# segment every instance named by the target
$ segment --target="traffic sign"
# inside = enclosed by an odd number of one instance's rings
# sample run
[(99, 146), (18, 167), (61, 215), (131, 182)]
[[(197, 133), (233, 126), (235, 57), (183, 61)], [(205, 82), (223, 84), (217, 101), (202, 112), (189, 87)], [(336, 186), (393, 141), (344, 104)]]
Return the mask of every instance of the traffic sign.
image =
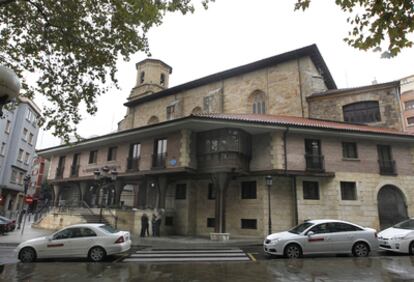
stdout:
[(32, 204), (33, 202), (33, 197), (31, 196), (26, 196), (24, 200), (26, 204)]

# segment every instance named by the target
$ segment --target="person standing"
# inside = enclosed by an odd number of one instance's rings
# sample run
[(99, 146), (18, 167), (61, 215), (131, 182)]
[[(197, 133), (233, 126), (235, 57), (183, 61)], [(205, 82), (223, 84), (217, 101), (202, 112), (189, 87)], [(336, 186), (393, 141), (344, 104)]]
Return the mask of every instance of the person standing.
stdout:
[(149, 219), (146, 213), (143, 213), (142, 217), (141, 218), (141, 232), (140, 236), (144, 238), (146, 233), (148, 237), (149, 235)]
[(152, 236), (155, 237), (157, 236), (156, 218), (156, 215), (154, 214), (153, 213), (151, 222), (152, 228)]
[(158, 236), (160, 236), (160, 231), (162, 219), (162, 216), (159, 212), (156, 217), (156, 236), (160, 237)]

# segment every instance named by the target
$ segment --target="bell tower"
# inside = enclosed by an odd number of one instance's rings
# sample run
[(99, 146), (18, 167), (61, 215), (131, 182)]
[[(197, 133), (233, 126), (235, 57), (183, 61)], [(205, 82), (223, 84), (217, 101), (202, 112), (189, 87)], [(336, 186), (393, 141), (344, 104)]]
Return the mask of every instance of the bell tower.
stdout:
[(172, 68), (168, 65), (160, 60), (148, 58), (144, 60), (137, 63), (136, 64), (137, 73), (135, 86), (132, 90), (128, 99), (129, 101), (146, 96), (150, 95), (168, 88), (169, 80), (169, 76), (172, 72)]

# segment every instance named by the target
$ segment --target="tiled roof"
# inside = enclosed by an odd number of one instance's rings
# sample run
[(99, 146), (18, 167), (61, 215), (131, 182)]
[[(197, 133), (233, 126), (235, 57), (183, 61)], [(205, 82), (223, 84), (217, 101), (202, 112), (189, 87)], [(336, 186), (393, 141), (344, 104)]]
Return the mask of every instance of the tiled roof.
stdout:
[(168, 88), (150, 95), (135, 99), (124, 103), (125, 106), (130, 107), (152, 100), (172, 95), (211, 83), (212, 83), (236, 76), (282, 63), (292, 60), (296, 60), (299, 58), (309, 56), (318, 69), (320, 70), (328, 89), (336, 89), (337, 87), (329, 70), (317, 46), (314, 44), (302, 48), (287, 52), (251, 63), (227, 70), (209, 75), (205, 77), (188, 82), (174, 87)]
[(358, 87), (354, 87), (337, 89), (329, 89), (323, 92), (314, 93), (308, 97), (306, 99), (310, 99), (318, 97), (325, 97), (325, 96), (338, 94), (354, 92), (362, 92), (381, 89), (384, 89), (392, 87), (397, 87), (400, 85), (400, 81), (393, 81), (385, 83), (368, 85)]
[(266, 124), (271, 125), (277, 125), (299, 127), (326, 129), (345, 131), (367, 133), (394, 135), (414, 137), (414, 134), (406, 132), (402, 132), (394, 129), (377, 127), (372, 126), (332, 121), (299, 117), (274, 115), (254, 114), (226, 114), (204, 113), (197, 114), (191, 116), (211, 119), (237, 121)]

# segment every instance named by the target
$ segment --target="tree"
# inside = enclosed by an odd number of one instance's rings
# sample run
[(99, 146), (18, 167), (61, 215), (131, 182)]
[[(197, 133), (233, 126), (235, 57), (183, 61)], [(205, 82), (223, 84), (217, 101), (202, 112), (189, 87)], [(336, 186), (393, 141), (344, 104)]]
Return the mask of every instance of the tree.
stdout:
[[(387, 58), (396, 56), (403, 48), (409, 48), (413, 46), (413, 39), (408, 37), (414, 30), (414, 0), (335, 0), (335, 2), (343, 11), (351, 14), (347, 20), (352, 26), (351, 30), (348, 35), (344, 40), (352, 47), (362, 50), (366, 50), (383, 51), (382, 56)], [(295, 6), (295, 10), (305, 10), (309, 7), (311, 0), (297, 0)], [(380, 46), (387, 44), (386, 51)]]
[[(47, 130), (52, 129), (54, 135), (62, 137), (68, 142), (70, 134), (76, 134), (76, 127), (80, 120), (79, 106), (85, 103), (87, 113), (92, 114), (97, 112), (96, 101), (97, 97), (107, 92), (110, 86), (118, 87), (116, 77), (116, 63), (119, 58), (129, 60), (131, 54), (143, 51), (150, 55), (146, 34), (151, 27), (162, 23), (164, 15), (168, 12), (180, 12), (184, 14), (194, 11), (193, 0), (29, 0), (0, 0), (0, 64), (10, 67), (21, 77), (24, 96), (31, 98), (38, 94), (44, 95), (50, 103), (43, 108), (44, 117), (40, 122)], [(36, 82), (30, 84), (26, 79), (27, 71), (36, 77)], [(198, 0), (207, 8), (207, 4), (215, 0)]]

